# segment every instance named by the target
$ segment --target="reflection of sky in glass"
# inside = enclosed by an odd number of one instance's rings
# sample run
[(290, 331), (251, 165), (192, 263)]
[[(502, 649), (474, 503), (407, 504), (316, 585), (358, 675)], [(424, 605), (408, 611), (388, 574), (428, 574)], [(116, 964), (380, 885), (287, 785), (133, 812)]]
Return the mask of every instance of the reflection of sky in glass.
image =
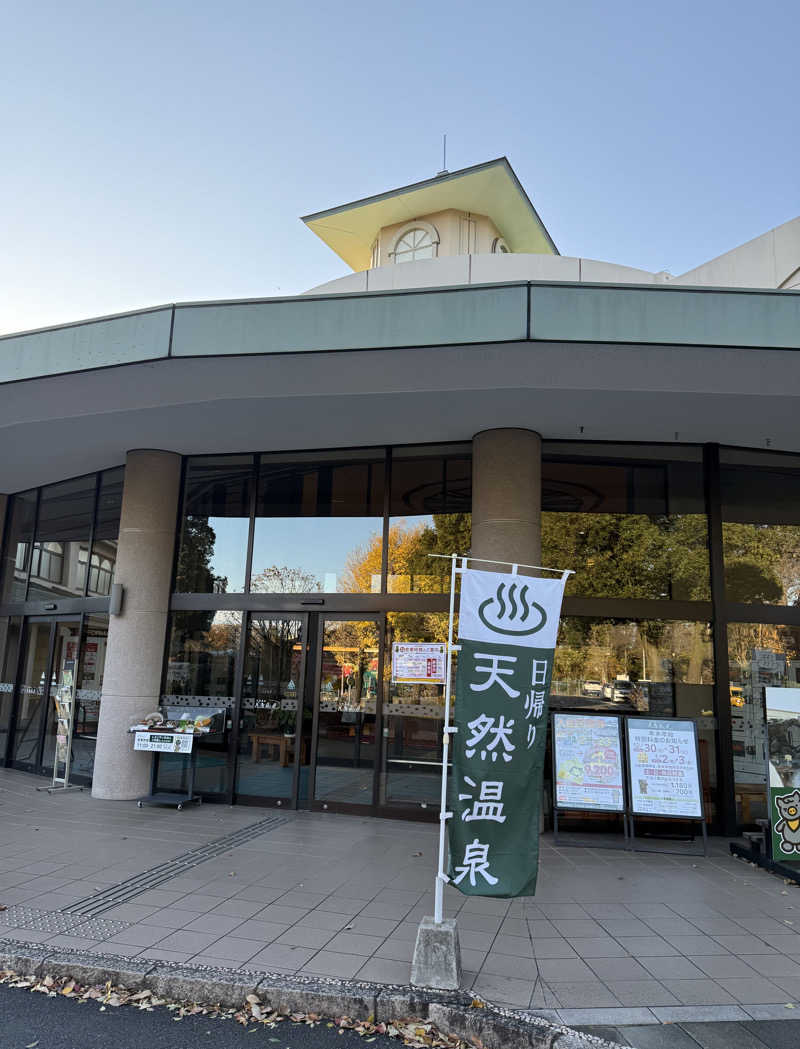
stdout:
[(381, 534), (382, 520), (372, 517), (351, 517), (329, 518), (293, 517), (289, 518), (261, 518), (256, 521), (252, 570), (253, 576), (273, 565), (301, 570), (314, 576), (326, 592), (332, 592), (341, 586), (343, 573), (349, 555), (358, 549), (368, 547), (374, 536)]
[(208, 520), (216, 535), (216, 540), (210, 566), (211, 571), (215, 576), (228, 577), (224, 592), (231, 593), (244, 591), (245, 565), (247, 549), (249, 522), (246, 518), (213, 517)]

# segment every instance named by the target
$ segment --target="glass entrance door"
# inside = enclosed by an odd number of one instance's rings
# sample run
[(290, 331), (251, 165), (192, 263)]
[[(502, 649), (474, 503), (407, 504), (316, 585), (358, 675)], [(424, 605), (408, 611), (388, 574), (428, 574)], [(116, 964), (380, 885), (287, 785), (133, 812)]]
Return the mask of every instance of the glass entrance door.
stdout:
[(250, 614), (246, 635), (236, 747), (235, 795), (238, 801), (294, 806), (298, 797), (306, 796), (310, 759), (311, 710), (306, 707), (305, 698), (308, 615), (300, 613), (280, 614)]
[(26, 621), (23, 636), (24, 651), (22, 672), (18, 690), (12, 752), (12, 763), (15, 767), (38, 773), (52, 771), (56, 744), (56, 711), (55, 700), (62, 689), (75, 687), (80, 645), (81, 619), (45, 619), (31, 618)]
[(376, 730), (380, 643), (380, 624), (377, 617), (368, 619), (325, 618), (320, 615), (315, 697), (314, 764), (312, 774), (312, 808), (367, 806), (375, 805)]

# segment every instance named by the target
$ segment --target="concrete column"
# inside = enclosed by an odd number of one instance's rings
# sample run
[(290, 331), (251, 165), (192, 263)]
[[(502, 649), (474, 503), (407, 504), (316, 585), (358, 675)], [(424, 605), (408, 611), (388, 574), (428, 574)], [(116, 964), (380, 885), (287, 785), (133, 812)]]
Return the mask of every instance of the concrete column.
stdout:
[(136, 450), (127, 454), (115, 579), (125, 588), (121, 614), (110, 619), (92, 790), (93, 797), (117, 800), (132, 799), (148, 792), (151, 755), (133, 752), (129, 726), (159, 706), (165, 639), (174, 552), (181, 463), (179, 454), (154, 450)]
[[(472, 551), (474, 557), (536, 565), (541, 562), (541, 437), (532, 430), (507, 428), (482, 431), (473, 436)], [(491, 566), (477, 566), (491, 570)]]

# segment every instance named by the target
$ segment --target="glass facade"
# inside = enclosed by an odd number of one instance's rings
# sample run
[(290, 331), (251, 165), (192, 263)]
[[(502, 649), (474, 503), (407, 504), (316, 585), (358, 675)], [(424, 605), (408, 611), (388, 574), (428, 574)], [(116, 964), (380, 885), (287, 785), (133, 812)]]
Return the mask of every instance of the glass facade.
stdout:
[[(38, 773), (52, 772), (56, 743), (55, 696), (66, 687), (74, 691), (75, 714), (71, 756), (71, 779), (90, 784), (93, 770), (108, 632), (108, 615), (97, 602), (109, 597), (114, 576), (120, 521), (124, 468), (117, 468), (13, 495), (9, 500), (2, 558), (0, 623), (0, 765), (9, 764)], [(66, 602), (71, 614), (54, 612)]]
[[(162, 703), (168, 708), (213, 708), (214, 729), (198, 748), (197, 787), (211, 799), (355, 808), (415, 815), (438, 805), (445, 685), (404, 681), (393, 673), (392, 650), (402, 644), (443, 645), (447, 631), (449, 564), (445, 555), (471, 546), (472, 462), (470, 444), (192, 457), (185, 460)], [(694, 718), (698, 726), (706, 809), (718, 826), (750, 825), (764, 813), (767, 765), (764, 699), (767, 686), (800, 687), (800, 457), (738, 449), (543, 442), (542, 563), (576, 568), (567, 588), (552, 690), (553, 709)], [(73, 760), (78, 776), (91, 777), (108, 623), (98, 599), (108, 598), (114, 577), (124, 472), (117, 469), (20, 493), (8, 501), (0, 588), (0, 759), (39, 772), (53, 763), (53, 691), (72, 672), (77, 683), (78, 712)], [(171, 757), (162, 760), (158, 783), (168, 789), (186, 784), (188, 761)], [(45, 604), (69, 598), (69, 615), (44, 616)]]
[(665, 600), (709, 600), (708, 524), (705, 515), (702, 461), (647, 463), (622, 457), (595, 462), (551, 455), (543, 463), (542, 498), (542, 560), (547, 565), (569, 565), (577, 570), (568, 583), (566, 594), (590, 597)]
[(722, 505), (726, 595), (729, 601), (743, 603), (793, 605), (800, 603), (800, 458), (795, 456), (762, 454), (738, 450), (722, 450), (721, 455), (720, 484)]
[(454, 552), (470, 550), (471, 542), (472, 463), (470, 455), (457, 446), (436, 451), (429, 449), (403, 449), (392, 456), (390, 510), (388, 541), (388, 592), (393, 593), (443, 593), (450, 590), (450, 563), (431, 554), (449, 555)]
[(315, 455), (287, 457), (260, 456), (250, 591), (258, 593), (307, 593), (380, 592), (383, 537), (385, 458), (383, 451), (375, 453)]

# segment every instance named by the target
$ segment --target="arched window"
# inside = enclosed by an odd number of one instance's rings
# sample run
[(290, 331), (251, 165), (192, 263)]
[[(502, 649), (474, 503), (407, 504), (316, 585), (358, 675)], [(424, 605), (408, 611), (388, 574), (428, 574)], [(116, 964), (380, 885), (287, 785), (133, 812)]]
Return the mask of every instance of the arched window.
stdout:
[(395, 244), (392, 254), (396, 263), (409, 262), (436, 257), (439, 240), (438, 235), (434, 227), (428, 224), (419, 223), (401, 232)]

